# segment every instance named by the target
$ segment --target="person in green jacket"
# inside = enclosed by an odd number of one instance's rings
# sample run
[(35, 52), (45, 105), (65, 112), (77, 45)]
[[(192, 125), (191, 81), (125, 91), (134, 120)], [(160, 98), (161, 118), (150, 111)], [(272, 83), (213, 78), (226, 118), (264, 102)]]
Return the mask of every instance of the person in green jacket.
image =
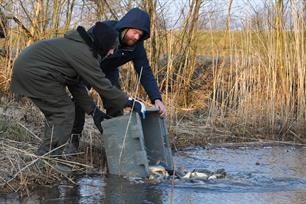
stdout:
[[(88, 90), (81, 84), (83, 80), (89, 83), (102, 96), (111, 101), (112, 105), (119, 108), (132, 107), (134, 111), (144, 114), (145, 110), (144, 104), (141, 102), (129, 97), (119, 89), (112, 85), (100, 68), (99, 64), (108, 56), (114, 53), (118, 42), (117, 32), (109, 26), (103, 23), (96, 23), (95, 30), (90, 34), (86, 32), (84, 28), (79, 26), (76, 30), (65, 33), (64, 37), (39, 41), (31, 45), (23, 50), (14, 63), (11, 84), (11, 89), (16, 95), (29, 97), (32, 101), (42, 112), (46, 119), (44, 137), (40, 146), (37, 151), (37, 155), (61, 155), (65, 145), (69, 139), (72, 131), (75, 114), (75, 103), (79, 105), (86, 113), (92, 115), (95, 124), (101, 133), (104, 133), (101, 124), (106, 115), (96, 107), (93, 101), (88, 94)], [(74, 103), (67, 91), (67, 87), (73, 97)]]

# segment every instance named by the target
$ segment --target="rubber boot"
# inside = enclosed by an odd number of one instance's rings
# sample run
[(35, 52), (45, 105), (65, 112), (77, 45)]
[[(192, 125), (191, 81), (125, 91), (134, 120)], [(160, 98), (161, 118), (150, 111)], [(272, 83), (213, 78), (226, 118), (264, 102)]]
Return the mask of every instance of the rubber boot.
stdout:
[(68, 145), (65, 149), (65, 151), (64, 149), (65, 154), (73, 154), (78, 153), (79, 145), (81, 134), (71, 134), (71, 136), (70, 141)]

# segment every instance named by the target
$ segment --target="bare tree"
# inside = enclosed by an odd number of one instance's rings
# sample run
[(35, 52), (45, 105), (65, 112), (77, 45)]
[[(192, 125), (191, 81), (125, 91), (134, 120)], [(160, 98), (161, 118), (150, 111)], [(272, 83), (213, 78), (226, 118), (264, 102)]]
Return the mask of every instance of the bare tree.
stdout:
[(7, 25), (7, 20), (2, 11), (0, 7), (0, 38), (4, 38), (6, 37), (7, 29), (6, 31)]

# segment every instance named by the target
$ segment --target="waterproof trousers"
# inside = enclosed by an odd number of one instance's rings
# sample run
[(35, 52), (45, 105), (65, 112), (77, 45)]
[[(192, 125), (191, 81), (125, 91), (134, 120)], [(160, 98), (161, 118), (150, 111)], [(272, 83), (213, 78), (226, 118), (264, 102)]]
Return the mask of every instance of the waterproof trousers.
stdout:
[(44, 136), (41, 144), (37, 151), (37, 155), (43, 155), (52, 150), (52, 155), (61, 155), (63, 151), (65, 143), (69, 140), (73, 126), (75, 115), (74, 110), (75, 112), (75, 106), (68, 94), (60, 97), (51, 95), (47, 98), (42, 99), (36, 98), (30, 98), (33, 102), (42, 112), (45, 116), (46, 119), (45, 122)]

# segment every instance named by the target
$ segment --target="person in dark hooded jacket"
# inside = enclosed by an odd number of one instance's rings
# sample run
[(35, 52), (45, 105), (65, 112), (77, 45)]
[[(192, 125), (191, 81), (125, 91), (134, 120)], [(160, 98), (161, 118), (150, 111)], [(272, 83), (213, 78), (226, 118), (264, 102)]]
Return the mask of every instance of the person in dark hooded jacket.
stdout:
[[(119, 45), (117, 50), (113, 55), (108, 57), (102, 62), (100, 64), (101, 70), (105, 73), (105, 77), (109, 79), (114, 86), (120, 88), (119, 77), (119, 66), (131, 61), (132, 61), (135, 69), (139, 76), (141, 72), (140, 81), (151, 101), (160, 111), (162, 118), (166, 113), (166, 109), (163, 103), (159, 88), (151, 70), (144, 45), (144, 41), (150, 37), (150, 18), (148, 13), (138, 8), (133, 8), (124, 16), (119, 21), (111, 20), (105, 21), (103, 22), (117, 30), (119, 34)], [(83, 128), (85, 119), (85, 114), (79, 106), (76, 106), (76, 117), (74, 125), (73, 132), (75, 134), (74, 143), (77, 144)], [(113, 106), (106, 97), (101, 96), (107, 114), (114, 117), (123, 114), (122, 109)], [(89, 29), (89, 33), (93, 32), (94, 27)]]
[[(118, 43), (117, 32), (111, 27), (104, 23), (97, 22), (90, 35), (87, 33), (84, 28), (79, 26), (76, 31), (69, 31), (61, 38), (57, 38), (39, 41), (24, 49), (15, 61), (13, 68), (11, 84), (11, 88), (17, 95), (29, 97), (45, 116), (46, 120), (44, 137), (40, 146), (37, 151), (37, 155), (45, 155), (49, 153), (55, 155), (61, 155), (65, 145), (71, 135), (75, 113), (75, 104), (81, 107), (84, 111), (92, 116), (95, 124), (101, 133), (104, 132), (100, 124), (106, 116), (103, 112), (99, 110), (89, 96), (86, 88), (81, 81), (86, 80), (89, 84), (95, 88), (100, 95), (108, 99), (113, 106), (117, 108), (123, 108), (127, 106), (134, 106), (134, 110), (138, 112), (145, 112), (144, 105), (140, 102), (134, 100), (117, 88), (106, 78), (99, 65), (105, 57), (112, 54)], [(74, 99), (74, 103), (66, 90), (67, 87)]]

